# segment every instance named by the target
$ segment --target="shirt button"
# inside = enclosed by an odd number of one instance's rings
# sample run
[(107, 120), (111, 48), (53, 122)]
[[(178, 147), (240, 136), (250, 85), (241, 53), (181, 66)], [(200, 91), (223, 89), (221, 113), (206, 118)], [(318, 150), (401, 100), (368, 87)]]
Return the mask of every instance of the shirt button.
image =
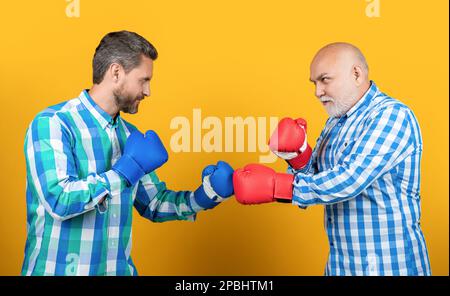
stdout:
[(340, 123), (338, 123), (338, 127), (341, 127), (343, 125)]
[(117, 218), (117, 215), (115, 214), (113, 214), (113, 218)]

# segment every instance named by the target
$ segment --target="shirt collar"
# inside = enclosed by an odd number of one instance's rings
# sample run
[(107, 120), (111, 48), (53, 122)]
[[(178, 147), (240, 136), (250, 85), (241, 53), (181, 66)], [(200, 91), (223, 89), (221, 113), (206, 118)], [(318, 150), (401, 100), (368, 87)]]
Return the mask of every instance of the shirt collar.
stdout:
[(379, 91), (374, 81), (370, 81), (371, 83), (370, 87), (369, 88), (361, 98), (345, 115), (347, 118), (353, 114), (356, 110), (362, 110), (368, 107), (373, 98), (376, 96)]
[(109, 114), (97, 105), (89, 94), (87, 89), (86, 89), (81, 92), (79, 98), (82, 103), (100, 124), (103, 129), (105, 129), (109, 124), (113, 127), (117, 126), (119, 120), (120, 114), (120, 112), (116, 117), (116, 119), (112, 118)]

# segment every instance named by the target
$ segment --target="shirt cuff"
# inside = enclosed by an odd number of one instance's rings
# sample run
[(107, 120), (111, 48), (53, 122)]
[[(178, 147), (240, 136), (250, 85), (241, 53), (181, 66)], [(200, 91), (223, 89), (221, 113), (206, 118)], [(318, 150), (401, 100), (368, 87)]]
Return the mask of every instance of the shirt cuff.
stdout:
[(295, 176), (293, 184), (293, 193), (292, 202), (293, 204), (298, 206), (303, 209), (307, 209), (306, 208), (314, 203), (314, 199), (307, 196), (310, 190), (309, 185), (307, 179), (311, 178), (310, 176), (302, 173), (296, 173)]
[(103, 197), (103, 200), (101, 202), (97, 203), (95, 207), (97, 211), (101, 214), (105, 213), (107, 211), (108, 207), (108, 192), (105, 192), (104, 194), (100, 196), (100, 201)]
[[(100, 202), (108, 193), (107, 189), (103, 188), (101, 191), (97, 192), (90, 202), (84, 205), (84, 210), (82, 213), (95, 209), (99, 209), (98, 205), (99, 205)], [(69, 218), (71, 217), (75, 215), (70, 215), (65, 218)], [(102, 204), (104, 203), (103, 201)]]
[(109, 199), (116, 197), (121, 195), (120, 194), (127, 185), (127, 181), (117, 173), (113, 170), (109, 170), (103, 174), (107, 186), (108, 194), (105, 198)]
[(297, 169), (295, 169), (289, 165), (288, 168), (288, 173), (294, 174), (295, 175), (299, 173), (303, 174), (307, 174), (309, 173), (312, 166), (312, 159), (310, 159), (306, 166), (301, 169), (295, 170)]

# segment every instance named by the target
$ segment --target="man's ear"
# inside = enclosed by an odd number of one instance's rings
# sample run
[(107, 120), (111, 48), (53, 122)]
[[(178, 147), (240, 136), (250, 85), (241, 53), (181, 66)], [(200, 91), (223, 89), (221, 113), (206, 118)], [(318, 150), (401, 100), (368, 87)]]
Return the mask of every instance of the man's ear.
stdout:
[(355, 82), (359, 87), (363, 82), (363, 78), (364, 74), (362, 68), (360, 66), (356, 65), (354, 65), (352, 71), (354, 73), (352, 73), (355, 80)]
[(108, 71), (110, 75), (110, 77), (113, 83), (117, 83), (118, 82), (120, 77), (121, 71), (122, 68), (120, 64), (116, 63), (112, 63), (110, 66)]

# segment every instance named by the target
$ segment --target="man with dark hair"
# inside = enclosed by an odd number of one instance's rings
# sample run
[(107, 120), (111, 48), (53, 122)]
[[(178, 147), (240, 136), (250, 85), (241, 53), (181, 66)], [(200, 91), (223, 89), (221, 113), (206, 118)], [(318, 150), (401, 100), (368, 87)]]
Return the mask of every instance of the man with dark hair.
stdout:
[(138, 275), (131, 257), (131, 226), (133, 205), (143, 217), (156, 222), (175, 220), (195, 220), (197, 212), (213, 208), (233, 194), (232, 174), (233, 170), (227, 163), (220, 161), (215, 165), (209, 165), (202, 171), (202, 184), (194, 191), (170, 191), (158, 178), (154, 171), (168, 160), (168, 154), (157, 134), (152, 129), (143, 134), (120, 116), (120, 112), (136, 113), (141, 100), (150, 95), (149, 83), (152, 77), (153, 62), (157, 57), (157, 51), (147, 40), (133, 32), (121, 31), (107, 34), (101, 41), (96, 50), (93, 61), (93, 87), (89, 90), (83, 90), (79, 97), (48, 108), (38, 114), (31, 123), (26, 134), (24, 150), (27, 168), (27, 238), (21, 275)]

